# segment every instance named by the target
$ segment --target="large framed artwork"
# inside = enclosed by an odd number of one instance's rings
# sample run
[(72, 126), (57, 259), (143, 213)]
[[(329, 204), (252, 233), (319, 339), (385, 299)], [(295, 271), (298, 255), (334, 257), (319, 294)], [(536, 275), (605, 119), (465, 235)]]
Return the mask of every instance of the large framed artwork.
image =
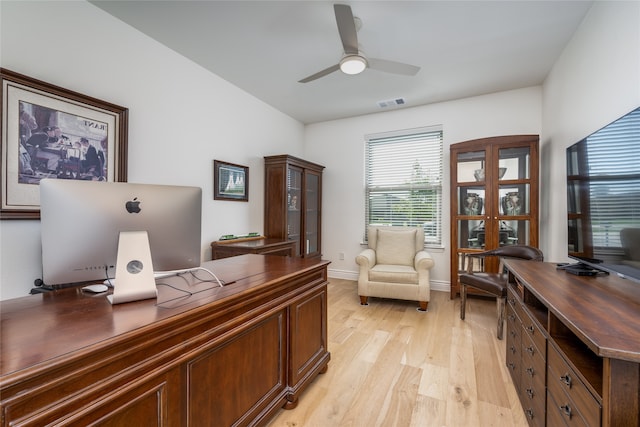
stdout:
[(128, 109), (0, 68), (2, 109), (0, 117), (1, 141), (0, 155), (2, 170), (0, 178), (1, 190), (1, 202), (0, 219), (39, 219), (39, 181), (45, 178), (126, 182), (127, 178), (127, 149)]
[(249, 168), (245, 166), (214, 160), (214, 200), (248, 201)]

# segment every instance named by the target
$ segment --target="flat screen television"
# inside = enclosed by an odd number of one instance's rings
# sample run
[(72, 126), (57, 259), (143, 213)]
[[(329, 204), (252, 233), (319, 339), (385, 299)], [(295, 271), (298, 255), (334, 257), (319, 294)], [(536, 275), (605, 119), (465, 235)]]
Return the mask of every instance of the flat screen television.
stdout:
[[(151, 277), (151, 281), (143, 295), (130, 295), (131, 300), (155, 297), (155, 284), (153, 280), (159, 272), (181, 270), (199, 267), (201, 262), (201, 218), (202, 190), (197, 187), (53, 179), (43, 179), (40, 183), (42, 261), (44, 285), (52, 286), (110, 280), (115, 278), (114, 295), (123, 295), (125, 282), (120, 283), (120, 278)], [(121, 257), (129, 256), (133, 262), (118, 264), (119, 248)], [(123, 268), (125, 273), (117, 277), (117, 272)], [(123, 235), (128, 237), (127, 243), (122, 243)]]
[(609, 273), (640, 282), (640, 107), (567, 148), (567, 194), (568, 256), (587, 268), (574, 270), (575, 274), (589, 274), (589, 271)]

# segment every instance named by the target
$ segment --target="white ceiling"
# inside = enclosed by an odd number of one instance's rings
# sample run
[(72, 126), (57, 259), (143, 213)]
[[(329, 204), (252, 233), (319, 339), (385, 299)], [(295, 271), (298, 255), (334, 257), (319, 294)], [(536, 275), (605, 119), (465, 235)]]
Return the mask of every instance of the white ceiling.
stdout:
[(335, 20), (332, 1), (94, 1), (92, 3), (277, 109), (304, 123), (310, 123), (383, 111), (377, 102), (403, 97), (409, 107), (541, 84), (591, 6), (592, 1), (345, 1), (362, 23), (358, 38), (361, 49), (368, 56), (412, 64), (422, 68), (413, 78), (368, 69), (356, 76), (348, 76), (339, 71), (304, 85), (297, 81), (339, 62), (343, 52)]

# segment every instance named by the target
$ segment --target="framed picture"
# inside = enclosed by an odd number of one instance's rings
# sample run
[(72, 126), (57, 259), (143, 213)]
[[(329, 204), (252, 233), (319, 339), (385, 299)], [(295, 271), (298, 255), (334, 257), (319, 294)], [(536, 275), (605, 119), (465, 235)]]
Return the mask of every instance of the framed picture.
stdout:
[(214, 200), (248, 201), (249, 168), (247, 167), (230, 163), (214, 160)]
[(49, 84), (5, 69), (0, 68), (2, 111), (0, 118), (1, 142), (1, 199), (0, 219), (39, 219), (39, 181), (44, 178), (126, 182), (127, 176), (127, 143), (128, 109)]

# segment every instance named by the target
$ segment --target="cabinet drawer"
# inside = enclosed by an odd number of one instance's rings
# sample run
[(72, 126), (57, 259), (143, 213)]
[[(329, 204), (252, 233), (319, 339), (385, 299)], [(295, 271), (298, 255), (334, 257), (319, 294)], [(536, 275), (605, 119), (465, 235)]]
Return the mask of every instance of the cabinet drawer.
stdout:
[(507, 296), (508, 305), (512, 306), (521, 321), (524, 321), (525, 312), (522, 306), (522, 302), (520, 298), (515, 293), (515, 291), (509, 288)]
[(527, 336), (531, 338), (533, 342), (538, 349), (540, 353), (546, 353), (546, 337), (542, 330), (529, 314), (523, 310), (524, 314), (521, 318), (523, 326), (523, 336)]
[[(545, 413), (546, 391), (545, 385), (546, 373), (546, 362), (542, 355), (533, 344), (530, 336), (522, 335), (522, 360), (521, 364), (522, 368), (520, 391), (520, 398), (525, 414), (529, 420), (529, 425), (539, 425), (535, 423), (545, 419)], [(533, 351), (528, 352), (527, 348), (533, 348)]]
[(598, 402), (591, 394), (575, 372), (567, 363), (562, 356), (554, 346), (549, 345), (548, 361), (547, 384), (549, 391), (557, 404), (554, 408), (549, 407), (547, 412), (558, 411), (566, 418), (572, 419), (582, 417), (587, 426), (598, 426), (601, 422), (601, 408)]
[(511, 305), (507, 305), (506, 310), (507, 325), (506, 336), (506, 365), (517, 389), (519, 389), (520, 384), (521, 366), (521, 323), (514, 310)]
[(522, 364), (522, 380), (523, 388), (525, 384), (534, 385), (541, 390), (543, 390), (545, 386), (546, 364), (544, 359), (540, 353), (528, 353), (525, 349), (524, 341), (525, 343), (527, 337), (523, 337)]
[(565, 402), (563, 409), (556, 401), (550, 391), (547, 395), (547, 425), (553, 427), (571, 426), (572, 427), (594, 427), (589, 425), (585, 424), (584, 420), (569, 407), (567, 407)]
[(540, 426), (541, 427), (545, 426), (545, 421), (546, 417), (545, 410), (545, 399), (546, 399), (544, 386), (541, 391), (541, 392), (528, 387), (522, 389), (523, 395), (520, 396), (521, 404), (529, 425), (536, 427)]

